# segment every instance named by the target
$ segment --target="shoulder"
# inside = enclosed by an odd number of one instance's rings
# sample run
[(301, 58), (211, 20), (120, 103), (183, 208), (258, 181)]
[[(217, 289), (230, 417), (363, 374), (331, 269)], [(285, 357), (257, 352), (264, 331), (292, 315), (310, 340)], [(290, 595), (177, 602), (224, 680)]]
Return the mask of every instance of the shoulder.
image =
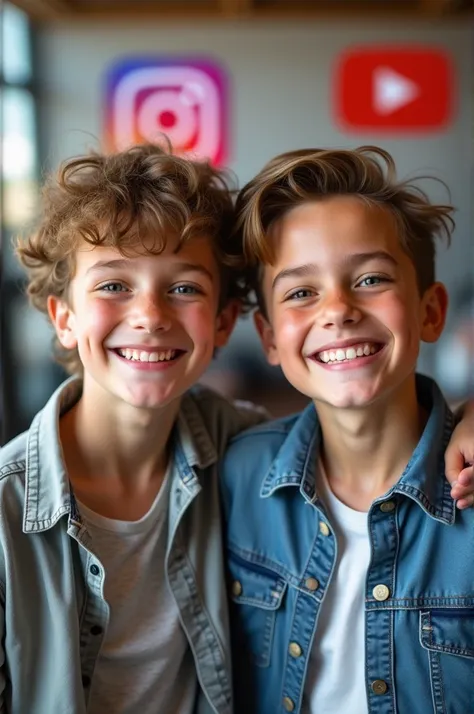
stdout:
[(298, 414), (256, 425), (242, 432), (232, 438), (221, 462), (221, 476), (223, 485), (232, 489), (237, 482), (241, 485), (255, 483), (258, 477), (259, 484), (272, 464), (299, 418)]
[(269, 415), (263, 408), (248, 402), (232, 402), (213, 390), (203, 386), (197, 385), (187, 392), (183, 400), (182, 407), (188, 419), (198, 419), (206, 428), (214, 442), (225, 441), (226, 445), (232, 437), (246, 429), (269, 419)]
[(27, 453), (28, 432), (24, 432), (0, 448), (0, 484), (17, 474), (24, 475), (26, 469)]

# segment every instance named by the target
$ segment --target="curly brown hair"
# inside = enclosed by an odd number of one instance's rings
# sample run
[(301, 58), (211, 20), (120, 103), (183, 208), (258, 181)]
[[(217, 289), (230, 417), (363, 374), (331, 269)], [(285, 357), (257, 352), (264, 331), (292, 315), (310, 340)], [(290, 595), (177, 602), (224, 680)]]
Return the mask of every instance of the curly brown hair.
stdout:
[(388, 152), (375, 146), (364, 146), (351, 150), (332, 150), (310, 149), (287, 152), (272, 159), (239, 193), (236, 204), (235, 236), (247, 261), (253, 268), (250, 280), (261, 309), (266, 311), (260, 289), (261, 264), (273, 263), (274, 256), (270, 233), (271, 226), (295, 206), (337, 195), (354, 195), (372, 205), (384, 207), (392, 213), (398, 223), (401, 243), (413, 261), (421, 295), (435, 280), (435, 237), (444, 236), (449, 244), (454, 225), (452, 205), (433, 205), (425, 192), (411, 182), (397, 180), (394, 160)]
[[(233, 200), (228, 176), (205, 162), (199, 162), (174, 155), (171, 149), (148, 144), (137, 146), (118, 153), (106, 154), (95, 152), (67, 160), (60, 167), (58, 172), (48, 177), (43, 188), (43, 209), (37, 229), (26, 238), (18, 237), (15, 252), (28, 273), (27, 293), (32, 304), (47, 315), (48, 296), (54, 296), (67, 300), (69, 286), (75, 270), (75, 252), (82, 239), (94, 246), (113, 246), (125, 255), (145, 239), (153, 235), (154, 241), (148, 252), (159, 254), (165, 249), (167, 237), (178, 234), (181, 243), (204, 234), (211, 239), (221, 274), (220, 308), (231, 298), (239, 298), (245, 306), (248, 290), (246, 273), (232, 248)], [(65, 350), (55, 338), (56, 359), (71, 373), (82, 372), (82, 366), (76, 350)]]

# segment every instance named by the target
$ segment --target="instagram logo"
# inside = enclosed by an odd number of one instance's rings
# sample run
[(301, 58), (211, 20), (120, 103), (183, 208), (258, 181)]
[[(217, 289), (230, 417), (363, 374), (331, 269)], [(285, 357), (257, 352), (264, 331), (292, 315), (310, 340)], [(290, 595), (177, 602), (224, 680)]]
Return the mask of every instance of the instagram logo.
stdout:
[(111, 70), (108, 78), (106, 100), (106, 144), (112, 150), (122, 150), (132, 145), (146, 142), (161, 143), (164, 134), (168, 137), (176, 154), (189, 155), (197, 159), (207, 159), (217, 166), (222, 165), (227, 159), (227, 81), (223, 70), (215, 63), (199, 60), (161, 58), (157, 59), (139, 59), (122, 62)]

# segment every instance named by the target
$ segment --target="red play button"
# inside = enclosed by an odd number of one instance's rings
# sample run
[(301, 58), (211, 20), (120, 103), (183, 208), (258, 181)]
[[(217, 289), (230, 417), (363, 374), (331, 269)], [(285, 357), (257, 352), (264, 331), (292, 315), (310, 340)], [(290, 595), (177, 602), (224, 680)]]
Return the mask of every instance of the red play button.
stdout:
[(433, 130), (443, 127), (450, 121), (453, 107), (453, 72), (450, 60), (446, 54), (436, 49), (412, 48), (376, 48), (351, 50), (343, 55), (337, 68), (335, 90), (335, 111), (337, 120), (346, 129), (381, 131)]

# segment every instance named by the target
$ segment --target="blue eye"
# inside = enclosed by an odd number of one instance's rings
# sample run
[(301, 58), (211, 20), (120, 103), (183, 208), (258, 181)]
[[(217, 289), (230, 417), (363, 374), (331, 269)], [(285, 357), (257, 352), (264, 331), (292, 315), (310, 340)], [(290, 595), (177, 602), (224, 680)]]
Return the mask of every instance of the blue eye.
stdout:
[(109, 282), (99, 287), (100, 291), (111, 293), (118, 293), (129, 290), (122, 283), (116, 282)]
[(385, 282), (388, 282), (388, 279), (381, 276), (374, 275), (370, 275), (362, 279), (358, 284), (358, 286), (367, 287), (377, 286)]
[(287, 300), (301, 300), (306, 298), (314, 296), (314, 292), (308, 289), (299, 289), (292, 293), (287, 297)]
[(190, 285), (179, 285), (172, 288), (171, 292), (181, 295), (193, 295), (202, 293), (197, 287)]

